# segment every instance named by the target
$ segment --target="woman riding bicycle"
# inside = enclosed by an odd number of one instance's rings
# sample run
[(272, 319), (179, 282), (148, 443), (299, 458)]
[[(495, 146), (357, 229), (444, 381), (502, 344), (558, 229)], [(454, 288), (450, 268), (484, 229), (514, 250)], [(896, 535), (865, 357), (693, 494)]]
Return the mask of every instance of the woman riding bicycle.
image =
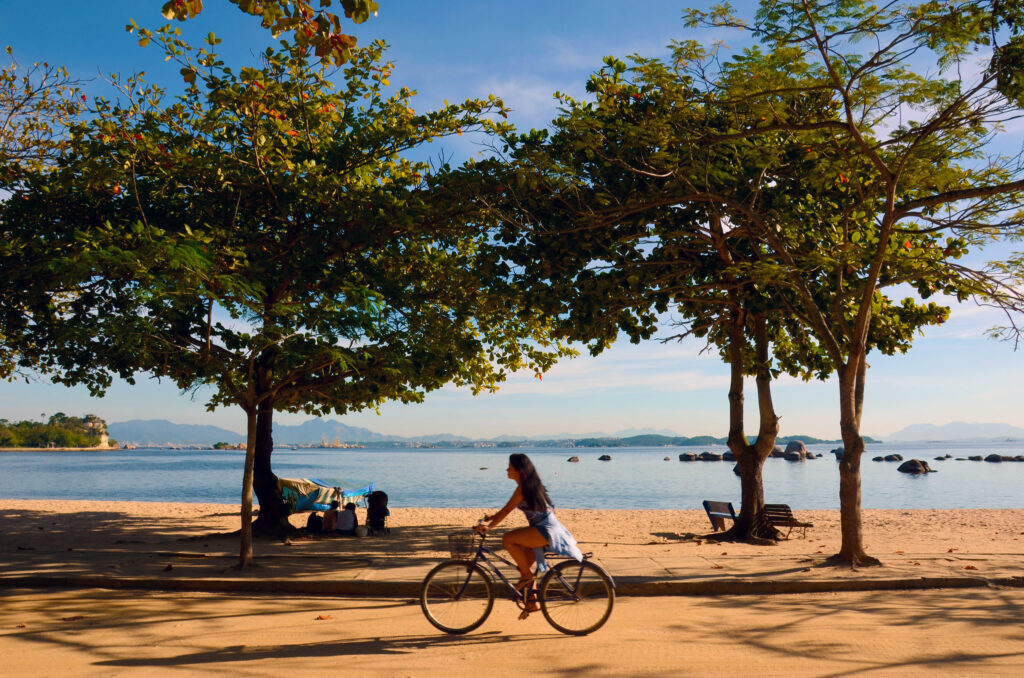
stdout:
[(506, 505), (496, 514), (484, 517), (488, 524), (478, 526), (477, 530), (484, 533), (500, 524), (512, 510), (518, 508), (523, 511), (529, 523), (529, 527), (517, 528), (506, 533), (501, 541), (519, 568), (520, 579), (516, 586), (520, 591), (529, 588), (527, 611), (535, 611), (537, 607), (534, 593), (535, 579), (532, 569), (535, 562), (542, 560), (545, 549), (581, 561), (583, 556), (573, 536), (554, 514), (552, 501), (533, 464), (526, 454), (516, 453), (510, 455), (507, 473), (509, 478), (517, 482), (517, 487)]

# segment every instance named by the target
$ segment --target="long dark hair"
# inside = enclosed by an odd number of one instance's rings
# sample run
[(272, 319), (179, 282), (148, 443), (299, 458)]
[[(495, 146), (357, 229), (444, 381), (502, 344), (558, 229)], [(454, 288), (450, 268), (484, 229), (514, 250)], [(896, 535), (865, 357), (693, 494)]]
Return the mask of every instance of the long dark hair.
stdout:
[(509, 458), (510, 465), (518, 472), (520, 488), (524, 498), (524, 502), (529, 510), (538, 511), (544, 511), (549, 506), (553, 506), (551, 499), (532, 462), (527, 455), (520, 453), (512, 453)]

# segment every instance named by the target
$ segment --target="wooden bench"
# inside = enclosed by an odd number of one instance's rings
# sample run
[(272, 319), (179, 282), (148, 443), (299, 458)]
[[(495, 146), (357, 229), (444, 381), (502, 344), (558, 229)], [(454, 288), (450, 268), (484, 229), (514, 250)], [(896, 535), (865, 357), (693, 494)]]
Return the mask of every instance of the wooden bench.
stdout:
[(714, 531), (725, 530), (725, 519), (730, 518), (735, 522), (736, 516), (732, 504), (727, 502), (703, 500), (703, 505), (713, 527)]
[(795, 518), (789, 506), (785, 504), (764, 504), (763, 515), (772, 526), (776, 528), (789, 527), (784, 538), (788, 539), (790, 534), (794, 528), (802, 528), (802, 537), (806, 537), (806, 528), (813, 527), (812, 523), (800, 521)]

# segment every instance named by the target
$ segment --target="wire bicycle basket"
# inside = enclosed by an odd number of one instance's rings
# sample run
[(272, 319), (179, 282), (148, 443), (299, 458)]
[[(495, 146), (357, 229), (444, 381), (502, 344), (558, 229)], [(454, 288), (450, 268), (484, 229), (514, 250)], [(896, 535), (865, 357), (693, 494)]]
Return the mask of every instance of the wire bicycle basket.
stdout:
[(480, 536), (473, 534), (460, 533), (448, 535), (449, 548), (452, 559), (468, 560), (474, 558), (479, 542)]

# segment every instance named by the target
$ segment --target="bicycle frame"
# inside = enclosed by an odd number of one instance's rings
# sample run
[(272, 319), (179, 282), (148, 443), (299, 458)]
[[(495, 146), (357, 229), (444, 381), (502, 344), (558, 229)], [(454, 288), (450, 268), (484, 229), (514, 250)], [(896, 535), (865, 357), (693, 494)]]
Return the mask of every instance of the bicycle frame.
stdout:
[(525, 593), (518, 590), (510, 581), (496, 564), (491, 561), (490, 557), (497, 559), (509, 567), (516, 568), (516, 565), (486, 546), (484, 537), (481, 541), (472, 560), (473, 563), (479, 565), (487, 572), (501, 581), (509, 592), (511, 599), (518, 602), (525, 601)]
[[(515, 587), (496, 564), (491, 561), (490, 556), (510, 567), (517, 568), (517, 566), (485, 545), (486, 535), (483, 535), (471, 562), (480, 566), (483, 570), (496, 577), (504, 584), (509, 593), (512, 600), (516, 602), (526, 602), (526, 591), (520, 591)], [(582, 567), (576, 574), (575, 581), (570, 582), (556, 570), (555, 575), (566, 590), (571, 591), (575, 600), (579, 600), (578, 592), (580, 579), (583, 573)], [(591, 559), (592, 553), (583, 553), (583, 564)], [(614, 579), (608, 574), (613, 589), (615, 586)], [(545, 554), (546, 559), (549, 554)]]

